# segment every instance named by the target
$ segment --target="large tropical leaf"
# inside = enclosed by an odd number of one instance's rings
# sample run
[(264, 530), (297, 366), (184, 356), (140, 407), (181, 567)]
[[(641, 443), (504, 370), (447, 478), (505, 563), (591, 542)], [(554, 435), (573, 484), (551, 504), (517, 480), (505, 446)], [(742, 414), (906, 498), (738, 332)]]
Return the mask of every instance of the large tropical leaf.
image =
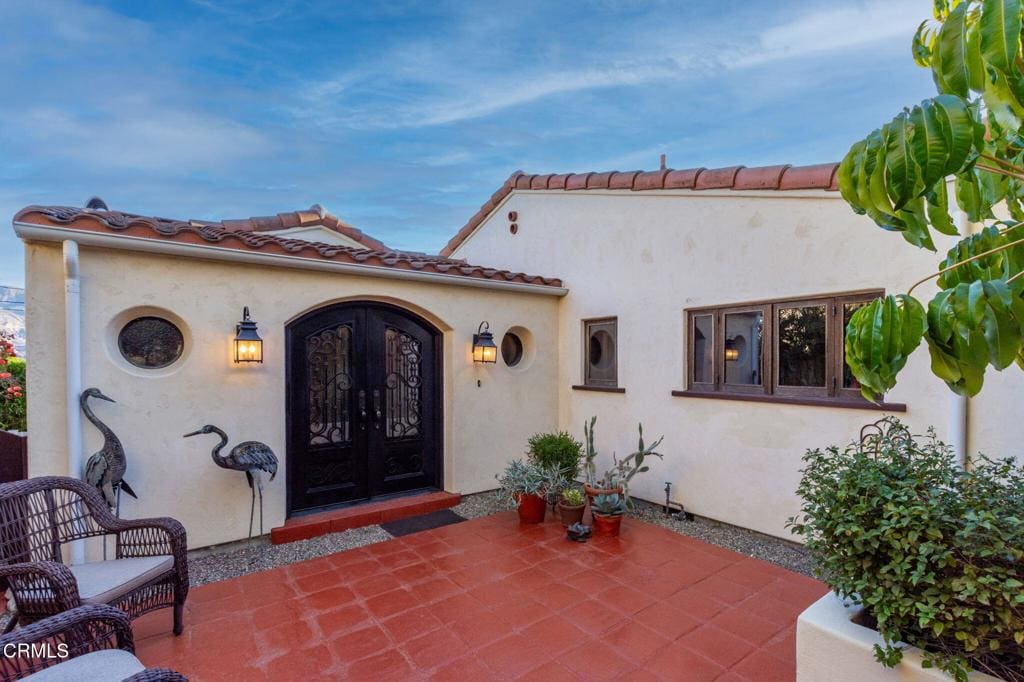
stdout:
[(873, 301), (855, 312), (846, 328), (845, 353), (847, 365), (860, 383), (862, 395), (869, 400), (875, 401), (895, 385), (897, 373), (905, 366), (908, 357), (919, 345), (926, 329), (926, 315), (923, 306), (914, 298), (904, 295), (891, 295)]
[[(960, 240), (947, 254), (946, 258), (940, 263), (940, 270), (949, 270), (941, 274), (938, 279), (938, 286), (943, 289), (951, 289), (962, 283), (969, 284), (974, 281), (1008, 280), (1024, 269), (1024, 230), (1020, 225), (1003, 229), (998, 224), (986, 227), (980, 232)], [(1024, 290), (1024, 279), (1014, 281), (1011, 286), (1018, 291)]]
[(1021, 46), (1021, 0), (983, 0), (981, 18), (979, 23), (982, 55), (985, 62), (992, 67), (1004, 73), (1011, 73), (1015, 68), (1015, 62)]

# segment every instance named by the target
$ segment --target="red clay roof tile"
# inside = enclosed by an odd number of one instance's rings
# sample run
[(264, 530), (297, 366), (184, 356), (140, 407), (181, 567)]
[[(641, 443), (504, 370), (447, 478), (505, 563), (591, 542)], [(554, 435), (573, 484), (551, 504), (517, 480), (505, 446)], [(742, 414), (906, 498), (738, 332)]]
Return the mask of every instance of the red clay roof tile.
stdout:
[(517, 170), (488, 202), (494, 204), (485, 211), (478, 211), (452, 238), (441, 252), (441, 256), (448, 256), (470, 236), (496, 206), (513, 190), (570, 190), (607, 189), (641, 191), (680, 189), (704, 190), (711, 189), (754, 190), (794, 190), (817, 189), (831, 191), (837, 191), (836, 163), (805, 166), (792, 166), (784, 165), (748, 168), (741, 166), (713, 169), (697, 168), (680, 170), (664, 169), (653, 171), (612, 172), (544, 175), (526, 175)]
[[(14, 222), (103, 233), (110, 232), (133, 237), (279, 254), (305, 258), (437, 273), (463, 277), (560, 287), (562, 280), (472, 265), (460, 260), (409, 252), (367, 249), (288, 238), (261, 231), (253, 220), (212, 222), (171, 220), (106, 210), (93, 210), (74, 207), (46, 206), (28, 206), (14, 216)], [(227, 224), (248, 222), (249, 229), (233, 229)]]

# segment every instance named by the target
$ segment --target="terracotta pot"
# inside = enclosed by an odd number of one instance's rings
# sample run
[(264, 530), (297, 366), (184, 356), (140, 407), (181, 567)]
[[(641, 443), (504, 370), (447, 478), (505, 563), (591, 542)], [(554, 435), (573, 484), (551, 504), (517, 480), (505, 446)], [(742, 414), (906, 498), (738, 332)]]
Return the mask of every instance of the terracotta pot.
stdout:
[(545, 518), (547, 506), (547, 502), (543, 496), (520, 494), (518, 497), (518, 512), (521, 523), (534, 524), (542, 523)]
[(583, 522), (582, 521), (586, 504), (581, 504), (577, 506), (566, 506), (561, 500), (558, 504), (559, 515), (563, 526), (567, 527), (575, 523)]
[(605, 536), (619, 536), (621, 523), (623, 515), (604, 515), (595, 513), (593, 516), (593, 529), (595, 534)]

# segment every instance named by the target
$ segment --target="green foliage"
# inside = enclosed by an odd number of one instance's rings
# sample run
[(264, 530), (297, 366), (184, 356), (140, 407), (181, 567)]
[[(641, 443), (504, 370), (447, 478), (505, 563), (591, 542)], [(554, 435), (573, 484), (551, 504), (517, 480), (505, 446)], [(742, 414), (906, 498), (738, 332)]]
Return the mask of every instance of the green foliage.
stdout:
[[(839, 191), (856, 212), (870, 216), (881, 228), (898, 232), (914, 246), (935, 250), (934, 234), (960, 236), (951, 214), (948, 183), (952, 175), (955, 203), (971, 223), (990, 222), (979, 234), (965, 236), (948, 253), (937, 274), (940, 293), (929, 303), (926, 328), (920, 326), (924, 305), (902, 300), (900, 314), (891, 314), (892, 299), (854, 317), (847, 328), (846, 355), (865, 396), (873, 400), (895, 383), (896, 377), (923, 334), (931, 354), (933, 372), (959, 394), (974, 395), (981, 390), (988, 365), (1000, 371), (1024, 356), (1022, 350), (1024, 274), (1024, 230), (1018, 230), (1024, 217), (1024, 56), (1021, 52), (1022, 0), (935, 0), (935, 21), (923, 21), (913, 41), (914, 60), (931, 71), (939, 95), (905, 110), (852, 146), (838, 168)], [(992, 207), (1004, 205), (1013, 221), (996, 221)]]
[(619, 516), (625, 513), (627, 506), (626, 498), (616, 493), (600, 494), (595, 496), (591, 506), (592, 513), (605, 516)]
[(639, 436), (637, 450), (620, 460), (612, 453), (612, 466), (599, 478), (596, 473), (596, 464), (597, 452), (594, 446), (594, 428), (596, 416), (591, 418), (589, 425), (585, 422), (584, 427), (586, 442), (586, 472), (588, 485), (597, 489), (622, 489), (625, 504), (631, 504), (629, 493), (630, 482), (637, 474), (649, 471), (649, 465), (645, 464), (646, 458), (653, 457), (663, 459), (663, 455), (655, 450), (662, 443), (664, 435), (649, 445), (645, 445), (643, 434), (642, 424), (639, 424)]
[(583, 445), (566, 432), (536, 434), (528, 440), (528, 451), (531, 460), (544, 467), (555, 467), (563, 471), (568, 479), (573, 480), (578, 476), (580, 467)]
[(503, 473), (495, 476), (499, 483), (497, 494), (499, 498), (515, 503), (521, 495), (537, 495), (546, 496), (550, 491), (558, 488), (564, 478), (558, 469), (551, 467), (543, 467), (537, 464), (516, 459), (508, 463)]
[(936, 439), (932, 431), (924, 438), (912, 436), (898, 420), (888, 419), (866, 429), (865, 438), (841, 451), (837, 447), (807, 452), (798, 493), (804, 500), (801, 515), (789, 521), (794, 532), (803, 537), (821, 576), (839, 596), (862, 604), (874, 619), (886, 645), (875, 651), (879, 661), (891, 667), (900, 661), (899, 641), (924, 649), (927, 662), (964, 681), (971, 667), (1007, 679), (1024, 679), (1024, 472), (1013, 460), (994, 461), (981, 457), (970, 472), (962, 470), (950, 449)]
[(10, 430), (23, 431), (27, 430), (27, 406), (25, 392), (25, 375), (26, 367), (23, 360), (15, 356), (13, 344), (9, 337), (0, 334), (0, 430)]
[(902, 295), (891, 295), (875, 300), (857, 310), (848, 322), (845, 347), (847, 364), (860, 381), (862, 394), (869, 400), (873, 400), (895, 386), (897, 373), (903, 368), (909, 355), (920, 344), (926, 328), (926, 316), (921, 304), (911, 297)]
[(585, 498), (581, 489), (573, 487), (562, 491), (561, 496), (562, 501), (566, 506), (573, 507), (577, 507), (583, 505), (585, 502)]

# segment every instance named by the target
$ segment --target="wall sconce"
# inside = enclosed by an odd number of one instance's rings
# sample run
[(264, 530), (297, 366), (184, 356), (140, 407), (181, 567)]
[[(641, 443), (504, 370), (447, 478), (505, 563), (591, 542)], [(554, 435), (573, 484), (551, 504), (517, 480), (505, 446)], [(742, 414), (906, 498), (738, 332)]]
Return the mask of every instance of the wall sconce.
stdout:
[(734, 340), (727, 339), (725, 342), (724, 357), (725, 361), (737, 361), (740, 355), (740, 351)]
[(496, 363), (497, 351), (497, 347), (493, 340), (493, 335), (489, 330), (489, 323), (485, 321), (480, 324), (477, 332), (473, 337), (473, 361), (476, 363)]
[(247, 306), (243, 309), (243, 318), (236, 327), (236, 335), (233, 342), (234, 348), (234, 362), (239, 363), (263, 363), (263, 342), (257, 331), (257, 323), (250, 318), (249, 310)]

